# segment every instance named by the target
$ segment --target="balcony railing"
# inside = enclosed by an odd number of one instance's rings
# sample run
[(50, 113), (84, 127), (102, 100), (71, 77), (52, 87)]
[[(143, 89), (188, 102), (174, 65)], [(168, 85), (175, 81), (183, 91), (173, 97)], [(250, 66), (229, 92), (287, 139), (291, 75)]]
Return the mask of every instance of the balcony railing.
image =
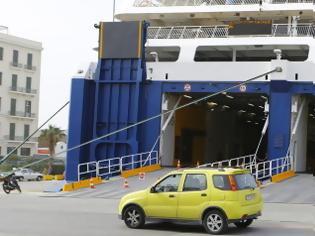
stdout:
[(37, 90), (33, 89), (26, 88), (22, 87), (13, 87), (15, 86), (9, 88), (11, 92), (15, 92), (29, 94), (36, 94), (37, 92)]
[(179, 6), (201, 6), (222, 5), (240, 5), (271, 4), (277, 4), (298, 3), (309, 3), (314, 4), (314, 0), (137, 0), (133, 3), (135, 7), (158, 7)]
[[(148, 34), (148, 39), (178, 39), (211, 38), (220, 38), (237, 37), (235, 36), (229, 36), (229, 25), (220, 25), (218, 26), (187, 26), (165, 27), (149, 27)], [(301, 24), (294, 26), (295, 25), (280, 24), (272, 25), (272, 33), (269, 35), (252, 35), (256, 37), (258, 36), (277, 37), (314, 37), (315, 28), (313, 24)]]
[[(19, 141), (17, 142), (22, 141), (20, 142), (24, 141), (26, 137), (22, 136), (15, 136), (9, 135), (5, 135), (4, 138), (5, 140), (14, 141)], [(39, 140), (36, 138), (31, 138), (26, 142), (36, 142)]]
[(11, 62), (10, 65), (15, 68), (22, 68), (23, 66), (23, 64), (16, 62)]
[(26, 65), (28, 64), (24, 65), (24, 69), (32, 71), (36, 71), (36, 67), (31, 65)]
[(30, 118), (34, 119), (36, 118), (36, 114), (34, 113), (25, 112), (19, 111), (10, 111), (7, 113), (11, 116), (19, 117), (24, 118)]

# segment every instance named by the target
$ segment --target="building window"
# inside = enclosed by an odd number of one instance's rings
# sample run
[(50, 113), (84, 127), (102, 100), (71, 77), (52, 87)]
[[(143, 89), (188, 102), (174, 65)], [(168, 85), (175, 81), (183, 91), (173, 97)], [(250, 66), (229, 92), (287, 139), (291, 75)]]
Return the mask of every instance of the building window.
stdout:
[(26, 80), (26, 91), (27, 93), (31, 93), (32, 82), (32, 78), (31, 77), (27, 77)]
[(3, 74), (4, 73), (0, 72), (0, 85), (2, 85), (2, 80)]
[(10, 131), (9, 135), (9, 139), (11, 140), (15, 140), (15, 123), (10, 123), (10, 128), (9, 133)]
[(31, 149), (29, 148), (21, 148), (21, 156), (31, 156)]
[(28, 53), (27, 56), (27, 69), (32, 70), (32, 66), (33, 56), (31, 53)]
[(17, 68), (19, 61), (19, 52), (17, 50), (13, 50), (13, 66), (16, 66)]
[(17, 91), (17, 84), (18, 76), (16, 74), (12, 74), (12, 78), (11, 87), (12, 91)]
[[(8, 154), (16, 148), (14, 147), (7, 147), (7, 154)], [(17, 151), (16, 149), (13, 153), (13, 154), (17, 155)]]
[(10, 113), (10, 115), (15, 116), (16, 114), (16, 99), (15, 98), (11, 98)]
[(25, 101), (25, 113), (27, 117), (31, 117), (31, 101)]
[(0, 60), (3, 60), (3, 55), (4, 51), (2, 47), (0, 47)]
[(24, 127), (24, 139), (25, 139), (29, 136), (30, 126), (31, 125), (25, 124)]

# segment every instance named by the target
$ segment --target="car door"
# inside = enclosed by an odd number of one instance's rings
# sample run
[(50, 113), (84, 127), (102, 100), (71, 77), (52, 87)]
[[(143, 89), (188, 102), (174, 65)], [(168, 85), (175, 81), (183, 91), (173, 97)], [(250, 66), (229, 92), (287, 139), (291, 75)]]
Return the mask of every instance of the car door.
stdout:
[(188, 173), (184, 176), (184, 181), (180, 192), (178, 196), (178, 206), (177, 217), (183, 219), (200, 220), (203, 209), (206, 204), (210, 199), (208, 188), (208, 180), (206, 174), (192, 173)]
[(23, 176), (24, 180), (29, 180), (29, 177), (28, 170), (21, 170), (21, 175)]
[(146, 207), (145, 210), (147, 217), (158, 218), (167, 218), (169, 219), (176, 218), (177, 213), (178, 193), (178, 189), (181, 179), (182, 174), (171, 174), (163, 179), (151, 189), (150, 193), (148, 194)]

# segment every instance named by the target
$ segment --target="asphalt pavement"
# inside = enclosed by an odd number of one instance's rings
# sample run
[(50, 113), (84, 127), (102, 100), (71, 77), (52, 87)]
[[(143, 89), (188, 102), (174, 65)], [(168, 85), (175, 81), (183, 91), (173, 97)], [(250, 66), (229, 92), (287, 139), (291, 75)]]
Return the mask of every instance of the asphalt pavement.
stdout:
[[(126, 227), (122, 221), (117, 218), (117, 209), (120, 197), (128, 192), (144, 188), (154, 182), (169, 170), (165, 169), (163, 171), (147, 174), (145, 181), (140, 181), (137, 177), (129, 178), (129, 189), (123, 189), (123, 180), (119, 178), (98, 186), (94, 189), (86, 189), (75, 192), (58, 194), (41, 192), (46, 187), (44, 183), (30, 182), (21, 183), (23, 194), (15, 192), (9, 195), (0, 192), (0, 236), (64, 236), (72, 235), (81, 236), (94, 236), (103, 235), (116, 236), (166, 235), (207, 235), (201, 226), (197, 225), (162, 223), (150, 223), (145, 225), (144, 229), (138, 230), (132, 230)], [(232, 227), (226, 235), (289, 236), (315, 236), (315, 203), (309, 203), (308, 197), (293, 196), (293, 198), (285, 198), (281, 196), (290, 194), (287, 188), (291, 188), (292, 183), (284, 182), (283, 183), (269, 186), (262, 191), (268, 200), (265, 204), (262, 217), (256, 221), (247, 229), (242, 230)], [(306, 182), (310, 188), (315, 180), (311, 175), (302, 175), (291, 179), (301, 185)], [(307, 195), (315, 193), (315, 188), (302, 191), (296, 185), (297, 191)], [(273, 201), (275, 194), (280, 194), (281, 202)], [(299, 178), (305, 178), (301, 183)]]

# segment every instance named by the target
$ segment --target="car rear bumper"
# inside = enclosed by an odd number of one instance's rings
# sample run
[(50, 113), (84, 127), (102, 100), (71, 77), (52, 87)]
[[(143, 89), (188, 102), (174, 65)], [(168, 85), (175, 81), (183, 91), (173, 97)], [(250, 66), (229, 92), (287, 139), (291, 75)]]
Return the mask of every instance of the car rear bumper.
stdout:
[(246, 220), (255, 219), (257, 219), (260, 215), (261, 217), (261, 212), (256, 213), (258, 214), (249, 215), (245, 215), (243, 216), (239, 219), (230, 219), (229, 218), (228, 223), (234, 223)]

